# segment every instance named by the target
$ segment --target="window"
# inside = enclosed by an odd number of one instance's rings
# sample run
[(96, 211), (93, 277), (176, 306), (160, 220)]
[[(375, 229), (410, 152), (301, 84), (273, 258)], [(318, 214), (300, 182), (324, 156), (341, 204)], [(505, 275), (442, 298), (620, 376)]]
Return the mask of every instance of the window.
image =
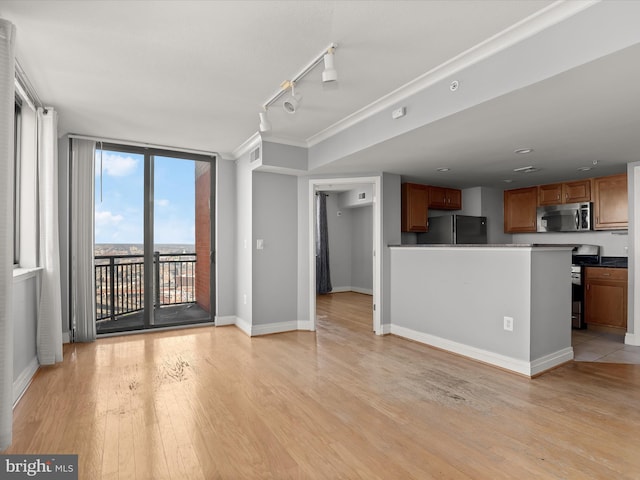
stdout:
[(21, 100), (16, 96), (15, 106), (14, 123), (14, 187), (13, 210), (13, 219), (14, 225), (13, 232), (13, 262), (14, 266), (19, 265), (20, 261), (20, 189), (21, 139), (22, 115)]

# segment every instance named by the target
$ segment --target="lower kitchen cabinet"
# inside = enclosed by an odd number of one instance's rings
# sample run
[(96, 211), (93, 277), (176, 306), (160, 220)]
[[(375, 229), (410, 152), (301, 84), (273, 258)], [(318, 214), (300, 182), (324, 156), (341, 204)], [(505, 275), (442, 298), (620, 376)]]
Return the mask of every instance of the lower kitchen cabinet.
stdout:
[(627, 329), (627, 268), (585, 267), (585, 322), (589, 325), (599, 325)]

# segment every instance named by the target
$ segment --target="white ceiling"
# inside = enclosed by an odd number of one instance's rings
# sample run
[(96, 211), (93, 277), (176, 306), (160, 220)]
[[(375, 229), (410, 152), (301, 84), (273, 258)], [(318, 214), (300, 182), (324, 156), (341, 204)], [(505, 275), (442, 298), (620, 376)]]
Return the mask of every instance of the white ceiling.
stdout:
[[(320, 83), (320, 66), (298, 84), (297, 92), (304, 96), (301, 110), (294, 116), (285, 114), (277, 104), (269, 110), (275, 139), (305, 146), (315, 138), (426, 73), (557, 3), (544, 1), (152, 1), (0, 1), (0, 15), (17, 26), (16, 55), (44, 103), (59, 110), (61, 134), (72, 133), (230, 154), (257, 132), (259, 107), (277, 90), (281, 82), (290, 78), (331, 42), (337, 42), (336, 61), (339, 83), (328, 88)], [(390, 171), (413, 179), (454, 186), (492, 185), (505, 186), (503, 180), (511, 178), (514, 186), (580, 177), (575, 168), (598, 161), (597, 168), (581, 176), (593, 176), (621, 171), (628, 162), (639, 158), (640, 48), (634, 46), (487, 101), (478, 99), (476, 105), (316, 169), (315, 173)], [(533, 163), (542, 170), (524, 179), (515, 177), (511, 169)], [(533, 146), (536, 151), (525, 159), (514, 159), (513, 146)], [(435, 167), (451, 167), (447, 174), (434, 175)], [(594, 27), (594, 34), (610, 34)], [(593, 2), (572, 2), (587, 7)]]

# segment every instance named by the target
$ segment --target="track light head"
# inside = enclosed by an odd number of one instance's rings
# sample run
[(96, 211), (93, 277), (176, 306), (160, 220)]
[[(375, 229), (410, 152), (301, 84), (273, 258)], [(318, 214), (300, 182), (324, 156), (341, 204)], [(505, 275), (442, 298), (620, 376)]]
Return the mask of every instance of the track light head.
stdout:
[(322, 74), (322, 81), (326, 83), (327, 82), (332, 82), (337, 81), (338, 76), (334, 64), (334, 60), (333, 47), (324, 55), (324, 64), (325, 68)]
[(291, 82), (291, 95), (284, 100), (283, 104), (283, 108), (285, 112), (291, 114), (295, 114), (297, 110), (302, 99), (301, 95), (295, 93), (295, 85)]
[(272, 127), (271, 123), (268, 118), (267, 113), (266, 111), (259, 113), (260, 122), (259, 126), (259, 130), (260, 132), (265, 133), (270, 131)]

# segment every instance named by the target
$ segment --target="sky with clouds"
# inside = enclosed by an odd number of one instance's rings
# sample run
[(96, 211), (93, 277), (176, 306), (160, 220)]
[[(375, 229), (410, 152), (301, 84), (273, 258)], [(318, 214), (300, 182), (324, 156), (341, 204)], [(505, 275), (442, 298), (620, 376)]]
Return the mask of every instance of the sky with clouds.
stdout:
[[(125, 243), (130, 244), (143, 244), (144, 186), (144, 155), (96, 150), (95, 185), (95, 244)], [(154, 172), (154, 240), (156, 244), (195, 244), (195, 161), (161, 157), (155, 157)]]

